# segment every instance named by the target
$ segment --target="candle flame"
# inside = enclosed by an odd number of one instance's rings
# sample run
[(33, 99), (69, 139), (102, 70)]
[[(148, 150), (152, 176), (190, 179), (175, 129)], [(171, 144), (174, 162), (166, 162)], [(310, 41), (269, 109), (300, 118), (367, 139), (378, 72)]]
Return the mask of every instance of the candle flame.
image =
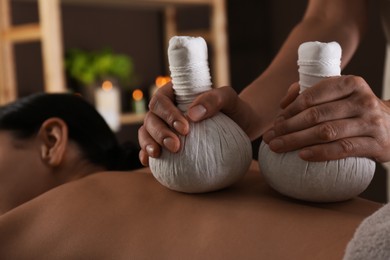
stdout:
[(143, 97), (143, 92), (139, 89), (135, 89), (132, 94), (133, 99), (136, 101), (138, 101), (142, 99)]
[(163, 86), (172, 80), (171, 79), (169, 76), (158, 76), (155, 81), (155, 83), (158, 89), (159, 88)]
[(102, 89), (105, 91), (110, 91), (113, 87), (113, 86), (112, 82), (111, 82), (107, 80), (103, 82), (102, 85)]

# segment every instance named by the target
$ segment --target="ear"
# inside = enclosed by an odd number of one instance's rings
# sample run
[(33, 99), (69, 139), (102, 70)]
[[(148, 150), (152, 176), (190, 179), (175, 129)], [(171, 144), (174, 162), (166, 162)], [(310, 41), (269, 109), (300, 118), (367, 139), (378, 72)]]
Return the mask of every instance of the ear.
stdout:
[(41, 142), (40, 151), (41, 149), (41, 156), (42, 160), (48, 164), (53, 167), (60, 165), (64, 158), (64, 157), (68, 143), (68, 128), (66, 123), (62, 119), (58, 118), (49, 118), (43, 123), (38, 133), (38, 137)]

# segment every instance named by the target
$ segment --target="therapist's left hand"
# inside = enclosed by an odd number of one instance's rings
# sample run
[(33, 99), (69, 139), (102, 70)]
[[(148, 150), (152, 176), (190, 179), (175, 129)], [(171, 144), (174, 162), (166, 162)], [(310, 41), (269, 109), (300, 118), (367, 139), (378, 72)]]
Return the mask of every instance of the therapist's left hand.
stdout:
[(380, 162), (390, 161), (390, 102), (382, 100), (375, 96), (370, 87), (363, 78), (351, 75), (328, 78), (299, 94), (298, 82), (292, 85), (281, 103), (282, 110), (276, 119), (272, 128), (263, 135), (263, 139), (273, 151), (279, 153), (300, 150), (299, 155), (302, 159), (309, 161), (322, 161), (340, 159), (348, 157), (368, 157)]

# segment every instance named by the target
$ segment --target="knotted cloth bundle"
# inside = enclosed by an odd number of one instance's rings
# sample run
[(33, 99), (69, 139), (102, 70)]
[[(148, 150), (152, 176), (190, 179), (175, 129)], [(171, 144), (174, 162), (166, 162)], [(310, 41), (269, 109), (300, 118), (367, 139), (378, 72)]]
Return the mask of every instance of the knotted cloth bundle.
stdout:
[(208, 62), (207, 45), (203, 38), (199, 37), (184, 37), (173, 37), (170, 41), (168, 53), (169, 68), (171, 72), (171, 76), (176, 100), (179, 110), (186, 111), (189, 104), (193, 101), (195, 97), (202, 93), (211, 89), (212, 84)]
[[(237, 124), (224, 114), (219, 113), (212, 117), (197, 123), (190, 122), (190, 130), (188, 136), (180, 136), (181, 147), (178, 153), (172, 153), (163, 148), (162, 155), (158, 158), (149, 158), (150, 168), (155, 178), (163, 185), (173, 190), (190, 193), (208, 192), (224, 188), (238, 181), (248, 171), (252, 157), (252, 150), (249, 138)], [(174, 92), (178, 108), (185, 113), (190, 103), (200, 94), (211, 89), (211, 79), (208, 65), (207, 46), (203, 38), (195, 37), (176, 36), (169, 41), (168, 55)]]
[[(367, 158), (353, 157), (349, 157), (344, 159), (322, 162), (310, 162), (302, 160), (299, 156), (297, 151), (285, 153), (276, 153), (270, 150), (268, 145), (262, 141), (259, 151), (259, 164), (261, 171), (269, 185), (284, 195), (298, 199), (316, 202), (333, 202), (346, 200), (358, 195), (365, 190), (371, 181), (375, 170), (375, 162)], [(335, 42), (326, 43), (316, 42), (308, 42), (301, 44), (298, 50), (298, 61), (301, 92), (327, 77), (336, 76), (340, 75), (341, 48), (339, 44)]]
[(341, 59), (341, 49), (340, 45), (336, 42), (325, 43), (317, 42), (308, 42), (301, 44), (298, 50), (298, 54), (299, 58), (297, 63), (299, 67), (298, 71), (300, 80), (299, 79), (300, 90), (300, 94), (306, 89), (314, 85), (318, 82), (324, 78), (334, 76), (340, 76), (341, 71), (340, 67)]

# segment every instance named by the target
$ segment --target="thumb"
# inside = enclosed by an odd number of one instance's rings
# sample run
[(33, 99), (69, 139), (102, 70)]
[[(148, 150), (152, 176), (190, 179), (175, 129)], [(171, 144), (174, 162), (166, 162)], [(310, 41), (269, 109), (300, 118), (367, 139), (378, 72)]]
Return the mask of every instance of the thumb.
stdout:
[(212, 117), (220, 111), (222, 111), (229, 116), (229, 112), (234, 111), (238, 98), (237, 93), (230, 87), (221, 87), (206, 92), (198, 96), (189, 107), (187, 113), (188, 117), (191, 121), (196, 122)]
[(282, 99), (280, 103), (280, 107), (283, 109), (284, 109), (296, 99), (299, 94), (299, 91), (300, 87), (298, 82), (297, 82), (295, 83), (294, 83), (289, 87), (287, 92), (285, 96)]

